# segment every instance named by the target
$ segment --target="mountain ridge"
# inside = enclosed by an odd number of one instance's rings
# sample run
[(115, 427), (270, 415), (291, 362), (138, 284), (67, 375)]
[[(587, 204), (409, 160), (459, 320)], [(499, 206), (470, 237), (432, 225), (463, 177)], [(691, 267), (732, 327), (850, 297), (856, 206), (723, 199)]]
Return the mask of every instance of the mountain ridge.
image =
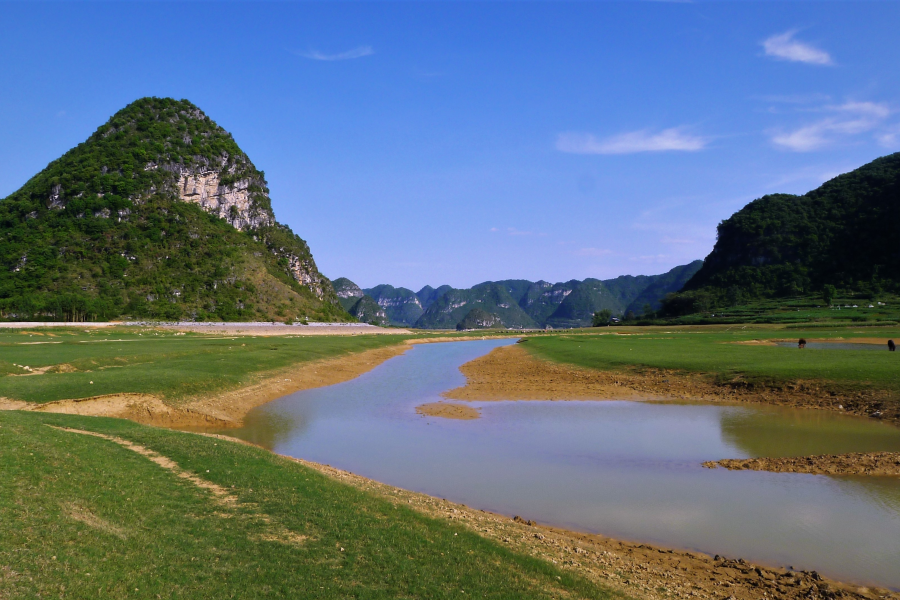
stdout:
[(608, 308), (615, 314), (641, 310), (646, 303), (656, 310), (664, 296), (680, 289), (684, 282), (700, 268), (702, 261), (697, 260), (659, 275), (623, 276), (607, 280), (588, 279), (554, 283), (515, 279), (483, 282), (470, 288), (458, 289), (445, 285), (436, 288), (426, 285), (418, 292), (385, 284), (362, 290), (346, 278), (335, 279), (335, 286), (343, 290), (351, 285), (362, 294), (370, 295), (385, 311), (392, 324), (427, 329), (453, 329), (463, 322), (469, 312), (477, 308), (481, 310), (470, 322), (487, 322), (497, 318), (503, 326), (512, 328), (575, 327), (590, 326), (594, 312)]

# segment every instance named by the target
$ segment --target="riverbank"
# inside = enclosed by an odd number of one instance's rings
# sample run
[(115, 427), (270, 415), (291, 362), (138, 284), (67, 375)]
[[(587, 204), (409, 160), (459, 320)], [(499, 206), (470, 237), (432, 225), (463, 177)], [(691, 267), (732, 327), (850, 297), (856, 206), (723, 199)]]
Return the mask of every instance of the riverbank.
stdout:
[(774, 600), (795, 600), (816, 598), (881, 599), (900, 600), (900, 593), (881, 588), (837, 582), (824, 577), (814, 571), (797, 571), (751, 563), (739, 558), (729, 558), (612, 539), (599, 535), (580, 533), (534, 523), (526, 518), (499, 515), (377, 482), (330, 466), (297, 459), (291, 459), (330, 477), (386, 499), (398, 507), (408, 507), (424, 515), (460, 525), (488, 539), (502, 544), (516, 552), (538, 558), (628, 596), (649, 600), (680, 598), (755, 600), (766, 598)]
[(65, 399), (43, 403), (34, 403), (0, 398), (0, 410), (23, 410), (48, 413), (124, 418), (141, 424), (180, 429), (217, 427), (224, 428), (240, 426), (245, 415), (254, 408), (282, 396), (302, 390), (328, 386), (353, 379), (409, 349), (410, 345), (399, 343), (395, 345), (348, 353), (340, 356), (298, 363), (282, 369), (256, 374), (256, 381), (235, 389), (210, 394), (206, 393), (173, 402), (152, 394), (120, 393), (73, 399)]
[(723, 402), (748, 402), (830, 410), (842, 413), (875, 418), (900, 426), (900, 407), (889, 390), (855, 390), (844, 393), (831, 390), (825, 382), (797, 380), (789, 384), (770, 386), (740, 378), (721, 380), (702, 373), (690, 373), (673, 369), (622, 367), (615, 369), (590, 368), (549, 360), (526, 350), (529, 341), (523, 344), (499, 348), (459, 368), (467, 379), (466, 385), (443, 393), (447, 399), (484, 401), (505, 400), (598, 400), (613, 399), (674, 400), (716, 403)]
[(900, 453), (892, 452), (876, 452), (874, 453), (853, 453), (837, 455), (821, 455), (798, 457), (775, 458), (727, 459), (702, 463), (704, 467), (711, 468), (723, 467), (732, 470), (747, 470), (834, 475), (900, 476)]
[(4, 480), (0, 497), (0, 598), (15, 600), (29, 598), (254, 598), (258, 597), (339, 599), (348, 598), (489, 598), (614, 600), (621, 597), (573, 572), (515, 551), (467, 529), (456, 522), (431, 518), (256, 447), (114, 419), (4, 411), (0, 415), (0, 462)]

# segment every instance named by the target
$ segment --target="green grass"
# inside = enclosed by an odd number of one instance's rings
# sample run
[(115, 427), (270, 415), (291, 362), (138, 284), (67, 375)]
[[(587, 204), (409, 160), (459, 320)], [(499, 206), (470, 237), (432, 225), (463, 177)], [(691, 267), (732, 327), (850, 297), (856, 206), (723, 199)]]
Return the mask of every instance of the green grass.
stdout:
[(807, 297), (764, 299), (728, 307), (720, 307), (702, 312), (666, 320), (656, 319), (645, 321), (645, 324), (751, 324), (797, 324), (801, 327), (812, 322), (832, 327), (849, 325), (864, 326), (897, 325), (900, 320), (900, 297), (888, 294), (880, 294), (876, 300), (865, 296), (841, 296), (834, 299), (831, 306), (827, 305), (821, 297)]
[[(890, 338), (900, 341), (900, 328), (827, 328), (793, 329), (735, 326), (731, 327), (659, 328), (603, 328), (604, 333), (629, 333), (633, 335), (598, 335), (595, 330), (583, 330), (580, 335), (547, 336), (528, 340), (526, 348), (540, 357), (590, 368), (619, 369), (647, 367), (708, 374), (720, 381), (733, 379), (739, 376), (762, 384), (779, 385), (799, 380), (816, 380), (827, 383), (836, 390), (879, 389), (900, 393), (900, 353), (887, 352), (886, 341)], [(875, 337), (885, 339), (884, 351), (798, 349), (794, 347), (754, 346), (732, 343), (757, 339), (796, 339), (801, 338), (830, 338)]]
[[(0, 597), (5, 598), (417, 598), (610, 598), (613, 594), (551, 564), (518, 554), (449, 522), (436, 520), (326, 477), (313, 470), (260, 449), (206, 437), (143, 426), (121, 420), (0, 411)], [(53, 429), (46, 424), (90, 430), (124, 438), (170, 458), (183, 468), (232, 492), (239, 502), (231, 509), (216, 505), (211, 494), (113, 441)], [(277, 530), (308, 536), (304, 542), (294, 545), (263, 539), (267, 531)]]
[[(171, 401), (207, 393), (237, 388), (252, 382), (255, 376), (299, 363), (396, 344), (407, 338), (398, 335), (261, 337), (239, 336), (231, 338), (198, 334), (177, 334), (173, 331), (130, 328), (76, 330), (59, 328), (28, 331), (0, 330), (0, 396), (30, 402), (40, 402), (126, 392), (154, 394)], [(17, 365), (37, 368), (66, 364), (77, 371), (25, 376), (10, 376), (28, 372)]]

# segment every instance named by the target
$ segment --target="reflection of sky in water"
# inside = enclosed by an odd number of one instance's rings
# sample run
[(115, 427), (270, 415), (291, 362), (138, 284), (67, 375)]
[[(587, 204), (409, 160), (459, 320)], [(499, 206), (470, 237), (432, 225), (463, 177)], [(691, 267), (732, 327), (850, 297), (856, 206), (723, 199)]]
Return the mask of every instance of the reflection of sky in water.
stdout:
[[(807, 342), (804, 350), (867, 350), (888, 351), (887, 342), (887, 337), (883, 344), (846, 343), (836, 342)], [(777, 345), (784, 347), (789, 347), (798, 348), (799, 337), (797, 342), (778, 342)]]
[(481, 420), (453, 421), (415, 415), (415, 405), (440, 399), (440, 392), (465, 383), (458, 366), (508, 342), (495, 340), (421, 345), (352, 381), (330, 387), (300, 392), (255, 409), (238, 435), (273, 448), (277, 452), (337, 466), (377, 480), (478, 507), (580, 530), (822, 571), (840, 578), (900, 586), (900, 479), (843, 478), (703, 469), (703, 460), (760, 455), (788, 455), (900, 449), (900, 431), (882, 424), (828, 413), (772, 407), (688, 405), (629, 402), (473, 402), (483, 411)]

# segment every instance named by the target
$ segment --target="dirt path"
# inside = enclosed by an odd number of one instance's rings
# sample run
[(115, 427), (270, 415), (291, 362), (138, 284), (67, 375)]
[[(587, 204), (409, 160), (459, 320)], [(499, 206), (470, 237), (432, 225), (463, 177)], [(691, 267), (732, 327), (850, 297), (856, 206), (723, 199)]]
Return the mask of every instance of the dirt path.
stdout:
[(125, 393), (66, 400), (37, 404), (0, 398), (0, 410), (19, 410), (123, 418), (144, 424), (173, 428), (224, 428), (240, 426), (244, 417), (251, 409), (293, 392), (336, 384), (350, 380), (374, 368), (385, 361), (408, 350), (410, 346), (406, 344), (394, 345), (317, 361), (301, 363), (285, 369), (258, 375), (258, 381), (236, 390), (205, 396), (176, 404), (168, 403), (153, 395)]
[(749, 470), (816, 474), (841, 475), (900, 476), (900, 453), (892, 452), (878, 452), (874, 453), (854, 453), (839, 455), (821, 455), (801, 457), (773, 458), (732, 459), (704, 462), (703, 466), (709, 468), (724, 467), (730, 470)]
[(360, 489), (376, 494), (398, 505), (404, 505), (431, 517), (453, 521), (485, 537), (501, 543), (518, 552), (546, 560), (564, 569), (571, 570), (588, 579), (619, 590), (632, 597), (650, 600), (681, 598), (751, 600), (787, 600), (839, 598), (873, 600), (877, 598), (900, 600), (900, 594), (885, 589), (843, 584), (822, 577), (814, 571), (792, 571), (753, 564), (746, 561), (615, 540), (598, 535), (583, 534), (533, 523), (520, 517), (510, 518), (394, 487), (324, 465), (286, 457)]
[[(252, 503), (239, 503), (237, 496), (226, 488), (205, 479), (181, 467), (171, 459), (144, 446), (123, 438), (91, 431), (47, 425), (59, 431), (95, 437), (115, 443), (146, 458), (160, 467), (210, 494), (210, 498), (217, 507), (228, 512), (230, 518), (237, 516), (248, 519), (259, 528), (259, 532), (253, 536), (259, 539), (293, 545), (304, 543), (307, 537), (274, 524), (269, 516), (258, 511), (258, 507)], [(106, 529), (113, 526), (79, 510), (77, 506), (69, 504), (63, 508), (67, 515), (88, 525)], [(250, 511), (240, 515), (236, 511), (239, 506)]]
[(656, 399), (710, 402), (749, 402), (822, 409), (875, 418), (900, 426), (900, 403), (891, 400), (889, 392), (874, 390), (842, 394), (831, 391), (822, 383), (813, 381), (798, 381), (778, 388), (753, 385), (739, 378), (718, 384), (702, 374), (688, 374), (652, 368), (622, 372), (589, 369), (543, 360), (533, 356), (520, 344), (497, 348), (486, 355), (463, 365), (460, 369), (467, 379), (467, 385), (443, 393), (449, 399), (486, 401), (497, 400), (563, 400)]

